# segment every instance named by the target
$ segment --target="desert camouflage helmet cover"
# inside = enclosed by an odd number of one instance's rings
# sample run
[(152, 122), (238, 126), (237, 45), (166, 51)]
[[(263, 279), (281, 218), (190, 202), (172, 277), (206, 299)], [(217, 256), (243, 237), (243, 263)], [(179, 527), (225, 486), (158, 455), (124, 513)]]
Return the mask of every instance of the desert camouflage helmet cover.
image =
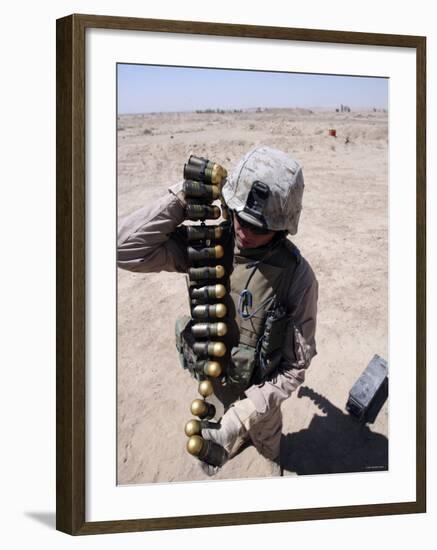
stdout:
[(288, 230), (291, 235), (296, 234), (301, 210), (304, 185), (302, 170), (299, 164), (284, 152), (265, 146), (260, 146), (249, 151), (238, 163), (228, 176), (223, 189), (223, 196), (229, 208), (236, 211), (246, 221), (255, 225), (262, 225), (259, 220), (250, 216), (244, 209), (252, 186), (255, 181), (260, 181), (267, 185), (270, 191), (263, 210), (265, 224), (269, 230)]

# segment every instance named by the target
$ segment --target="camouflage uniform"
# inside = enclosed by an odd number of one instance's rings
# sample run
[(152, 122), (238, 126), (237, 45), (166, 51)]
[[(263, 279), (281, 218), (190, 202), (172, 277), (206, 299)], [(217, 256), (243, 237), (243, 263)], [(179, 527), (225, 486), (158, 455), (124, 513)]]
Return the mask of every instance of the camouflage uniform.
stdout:
[[(225, 411), (235, 400), (247, 398), (256, 412), (246, 425), (248, 435), (260, 453), (270, 459), (277, 459), (279, 455), (282, 424), (280, 405), (304, 380), (305, 371), (316, 352), (315, 337), (318, 286), (315, 276), (308, 263), (284, 235), (278, 233), (273, 254), (269, 254), (270, 243), (263, 249), (241, 250), (235, 249), (231, 279), (231, 315), (235, 320), (231, 345), (231, 370), (252, 351), (263, 329), (266, 311), (262, 307), (251, 320), (242, 320), (237, 313), (239, 296), (247, 281), (249, 271), (247, 267), (257, 260), (261, 261), (249, 284), (254, 297), (253, 310), (276, 293), (282, 275), (292, 273), (292, 279), (286, 282), (285, 304), (291, 317), (286, 329), (284, 342), (274, 374), (263, 382), (245, 387), (215, 387), (215, 393), (225, 406)], [(169, 188), (169, 194), (161, 199), (136, 211), (123, 220), (119, 227), (118, 244), (118, 267), (141, 273), (167, 271), (186, 273), (188, 269), (185, 244), (176, 230), (184, 220), (184, 205), (181, 199), (182, 181)], [(258, 178), (266, 181), (273, 190), (266, 208), (266, 216), (269, 220), (269, 229), (286, 231), (296, 234), (301, 206), (303, 179), (299, 165), (284, 153), (268, 148), (257, 148), (246, 155), (230, 175), (223, 191), (226, 203), (244, 218), (245, 194), (245, 182)], [(258, 225), (259, 220), (250, 219), (246, 220)]]

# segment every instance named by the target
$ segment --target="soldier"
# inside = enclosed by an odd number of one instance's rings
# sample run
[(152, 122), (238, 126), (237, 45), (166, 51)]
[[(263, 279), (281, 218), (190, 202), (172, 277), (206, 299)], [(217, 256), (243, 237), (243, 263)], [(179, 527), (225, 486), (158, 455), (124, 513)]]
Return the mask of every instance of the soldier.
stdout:
[[(228, 300), (227, 369), (225, 383), (214, 382), (214, 395), (223, 405), (223, 414), (218, 427), (202, 429), (201, 436), (218, 444), (211, 447), (222, 450), (220, 464), (236, 455), (246, 441), (251, 441), (261, 455), (271, 462), (273, 475), (279, 473), (282, 420), (280, 406), (304, 380), (305, 372), (316, 352), (315, 338), (318, 286), (314, 273), (295, 245), (286, 236), (297, 234), (304, 186), (302, 170), (299, 164), (286, 153), (262, 145), (248, 152), (228, 176), (223, 188), (223, 196), (231, 213), (234, 248)], [(186, 204), (181, 182), (169, 188), (169, 194), (154, 204), (142, 208), (124, 219), (119, 228), (118, 249), (118, 267), (137, 272), (175, 271), (185, 273), (188, 269), (187, 246), (179, 226), (184, 220)], [(186, 328), (189, 318), (179, 320), (177, 327), (177, 345), (183, 365), (193, 371), (196, 360)], [(217, 458), (205, 456), (204, 469), (210, 475), (217, 471)]]

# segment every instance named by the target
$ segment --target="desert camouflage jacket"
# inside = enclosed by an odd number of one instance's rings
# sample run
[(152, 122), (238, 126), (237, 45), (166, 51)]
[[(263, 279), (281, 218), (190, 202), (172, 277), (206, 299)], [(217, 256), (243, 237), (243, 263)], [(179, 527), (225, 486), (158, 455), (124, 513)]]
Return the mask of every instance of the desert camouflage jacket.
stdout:
[[(300, 257), (289, 286), (287, 297), (287, 309), (292, 315), (292, 320), (287, 328), (282, 354), (281, 368), (275, 376), (261, 384), (255, 384), (246, 389), (245, 393), (252, 401), (259, 412), (265, 412), (280, 405), (304, 380), (305, 371), (316, 354), (315, 338), (318, 291), (318, 283), (310, 266), (304, 258)], [(119, 225), (118, 238), (118, 267), (132, 271), (143, 273), (164, 271), (185, 273), (188, 268), (184, 246), (176, 236), (176, 229), (184, 220), (184, 205), (176, 195), (182, 188), (182, 182), (170, 187), (169, 194), (157, 201), (141, 208), (123, 219)], [(235, 273), (239, 272), (237, 264), (245, 261), (244, 257), (236, 255)], [(233, 274), (230, 280), (239, 278)], [(234, 288), (234, 294), (240, 290)]]

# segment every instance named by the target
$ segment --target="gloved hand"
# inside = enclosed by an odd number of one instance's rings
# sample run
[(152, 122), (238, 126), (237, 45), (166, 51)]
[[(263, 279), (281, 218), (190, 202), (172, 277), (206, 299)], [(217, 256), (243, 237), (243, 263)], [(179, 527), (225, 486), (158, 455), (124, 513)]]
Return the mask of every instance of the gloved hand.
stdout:
[(247, 439), (249, 429), (254, 425), (261, 415), (257, 412), (254, 404), (250, 399), (246, 398), (237, 402), (231, 406), (222, 418), (218, 429), (202, 429), (201, 435), (204, 439), (211, 440), (220, 445), (228, 452), (230, 458), (235, 455), (241, 446)]
[(179, 181), (168, 188), (168, 191), (173, 195), (178, 198), (179, 201), (184, 210), (187, 204), (185, 194), (183, 190), (183, 182)]
[(177, 198), (179, 199), (182, 204), (184, 208), (186, 207), (187, 203), (185, 196), (185, 194), (183, 190), (181, 190), (176, 193)]

